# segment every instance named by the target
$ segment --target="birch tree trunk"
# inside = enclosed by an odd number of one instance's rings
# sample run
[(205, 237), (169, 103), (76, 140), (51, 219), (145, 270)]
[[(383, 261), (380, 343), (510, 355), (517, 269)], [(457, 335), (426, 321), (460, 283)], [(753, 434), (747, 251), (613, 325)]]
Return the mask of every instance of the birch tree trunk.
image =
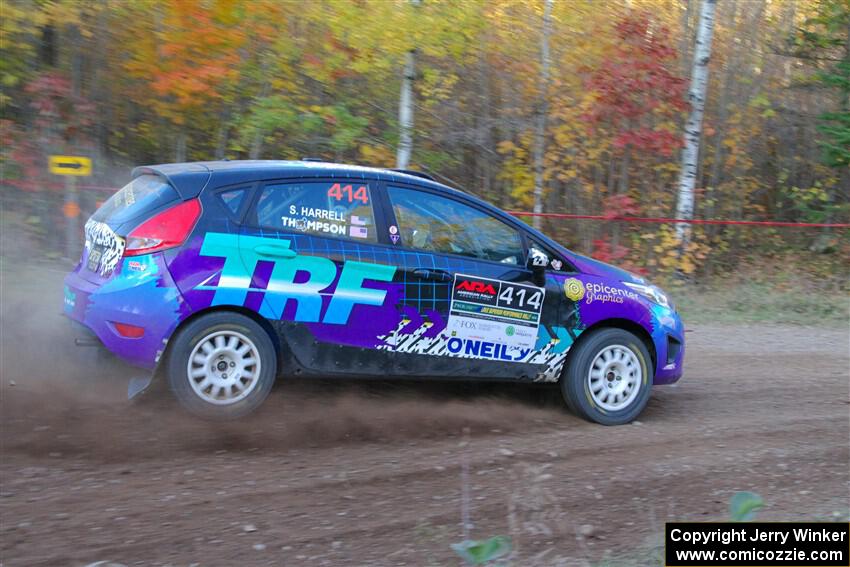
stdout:
[[(691, 110), (685, 129), (684, 142), (685, 146), (682, 153), (681, 173), (679, 181), (676, 218), (686, 220), (693, 219), (694, 199), (694, 191), (699, 160), (699, 149), (708, 78), (708, 64), (710, 59), (716, 0), (703, 0), (699, 19), (690, 86), (688, 97), (691, 106)], [(691, 226), (680, 222), (676, 227), (676, 235), (684, 248), (691, 236)]]
[[(541, 68), (539, 88), (539, 99), (536, 111), (537, 111), (533, 153), (534, 167), (533, 213), (539, 214), (543, 212), (543, 194), (544, 172), (545, 140), (546, 120), (548, 112), (548, 93), (550, 81), (550, 69), (551, 63), (549, 45), (549, 40), (551, 33), (553, 0), (545, 0), (542, 40), (541, 47)], [(543, 218), (536, 215), (533, 219), (533, 228), (540, 230)]]
[(397, 160), (396, 167), (402, 169), (408, 168), (413, 146), (412, 133), (414, 116), (413, 101), (413, 82), (415, 78), (415, 48), (406, 53), (399, 102), (399, 143), (397, 151)]
[[(415, 77), (416, 46), (413, 46), (405, 55), (405, 60), (399, 99), (399, 142), (397, 150), (396, 167), (402, 169), (408, 168), (412, 154), (413, 142), (414, 109), (413, 94), (413, 84)], [(421, 5), (422, 0), (410, 0), (410, 5), (415, 9)]]

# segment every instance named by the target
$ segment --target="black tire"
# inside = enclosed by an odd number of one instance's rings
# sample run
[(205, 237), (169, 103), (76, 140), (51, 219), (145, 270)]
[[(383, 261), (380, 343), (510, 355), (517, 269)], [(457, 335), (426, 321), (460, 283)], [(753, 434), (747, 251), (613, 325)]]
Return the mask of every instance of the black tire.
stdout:
[[(270, 336), (260, 325), (248, 317), (233, 312), (215, 312), (200, 317), (183, 328), (171, 340), (166, 366), (167, 382), (176, 399), (189, 411), (203, 418), (227, 420), (242, 417), (257, 409), (267, 397), (274, 383), (277, 371), (277, 354)], [(224, 362), (222, 381), (203, 387), (204, 380), (218, 380), (218, 371), (208, 378), (202, 375), (193, 379), (190, 375), (190, 359), (196, 356), (207, 359), (209, 363), (192, 362), (198, 372)], [(218, 351), (211, 357), (202, 352), (203, 343), (209, 346), (217, 341), (217, 337), (222, 337), (227, 345), (233, 336), (236, 347)], [(249, 363), (258, 358), (259, 369)], [(245, 347), (249, 348), (246, 354), (238, 354)], [(192, 355), (197, 346), (198, 352)]]
[[(622, 329), (604, 328), (592, 332), (587, 336), (583, 336), (571, 350), (560, 383), (563, 396), (568, 407), (582, 418), (604, 425), (619, 425), (631, 422), (641, 413), (649, 400), (654, 372), (651, 366), (651, 359), (643, 342), (633, 334)], [(604, 402), (597, 398), (606, 394), (597, 394), (596, 399), (591, 391), (590, 378), (591, 367), (603, 351), (607, 354), (623, 353), (630, 365), (620, 364), (624, 374), (632, 369), (640, 369), (640, 376), (635, 375), (636, 391), (630, 395), (625, 395), (621, 403), (622, 407), (616, 407), (617, 403), (606, 399)], [(612, 386), (617, 392), (617, 372), (599, 373), (606, 377), (601, 379), (602, 388), (608, 387), (608, 376), (613, 375)], [(604, 360), (599, 359), (597, 369), (606, 368)], [(628, 351), (634, 355), (634, 360), (628, 359)], [(626, 347), (621, 350), (614, 347)], [(613, 407), (602, 407), (606, 404)], [(621, 380), (629, 378), (621, 376)]]

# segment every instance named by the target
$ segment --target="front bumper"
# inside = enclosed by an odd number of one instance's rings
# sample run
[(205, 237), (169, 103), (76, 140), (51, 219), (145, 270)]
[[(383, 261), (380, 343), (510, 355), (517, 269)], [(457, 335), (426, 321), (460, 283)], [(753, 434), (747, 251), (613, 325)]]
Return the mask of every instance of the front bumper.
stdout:
[(662, 307), (658, 305), (652, 305), (652, 338), (655, 345), (656, 355), (656, 369), (653, 383), (657, 385), (674, 383), (682, 377), (685, 349), (684, 326), (678, 314), (671, 309)]

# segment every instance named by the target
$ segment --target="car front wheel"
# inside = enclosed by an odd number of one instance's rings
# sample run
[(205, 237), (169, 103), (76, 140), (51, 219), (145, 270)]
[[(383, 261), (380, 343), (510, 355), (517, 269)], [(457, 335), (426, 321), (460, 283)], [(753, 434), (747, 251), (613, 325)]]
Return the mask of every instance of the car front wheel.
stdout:
[(219, 312), (205, 315), (191, 322), (174, 337), (167, 363), (167, 375), (170, 388), (180, 403), (191, 412), (203, 417), (217, 419), (234, 419), (252, 412), (265, 400), (273, 385), (277, 369), (276, 351), (270, 337), (262, 327), (250, 318), (234, 313)]
[(651, 360), (646, 348), (640, 339), (633, 334), (621, 329), (607, 328), (594, 331), (575, 345), (569, 355), (568, 362), (561, 380), (561, 389), (568, 406), (581, 417), (605, 425), (618, 425), (628, 423), (635, 419), (645, 407), (650, 396), (652, 383)]

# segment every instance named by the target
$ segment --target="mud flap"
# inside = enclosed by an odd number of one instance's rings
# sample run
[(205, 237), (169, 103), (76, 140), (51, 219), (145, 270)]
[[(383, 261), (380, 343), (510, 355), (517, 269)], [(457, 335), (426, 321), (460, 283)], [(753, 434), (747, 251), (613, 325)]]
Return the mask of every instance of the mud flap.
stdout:
[(162, 373), (163, 352), (166, 353), (167, 343), (167, 339), (163, 339), (162, 344), (162, 349), (157, 352), (155, 367), (148, 373), (141, 376), (131, 377), (128, 384), (128, 401), (136, 401), (142, 398), (142, 394), (152, 394), (160, 393), (164, 387), (164, 377), (158, 375)]
[(132, 377), (128, 384), (128, 400), (134, 400), (146, 391), (147, 391), (153, 381), (154, 373), (139, 377)]

